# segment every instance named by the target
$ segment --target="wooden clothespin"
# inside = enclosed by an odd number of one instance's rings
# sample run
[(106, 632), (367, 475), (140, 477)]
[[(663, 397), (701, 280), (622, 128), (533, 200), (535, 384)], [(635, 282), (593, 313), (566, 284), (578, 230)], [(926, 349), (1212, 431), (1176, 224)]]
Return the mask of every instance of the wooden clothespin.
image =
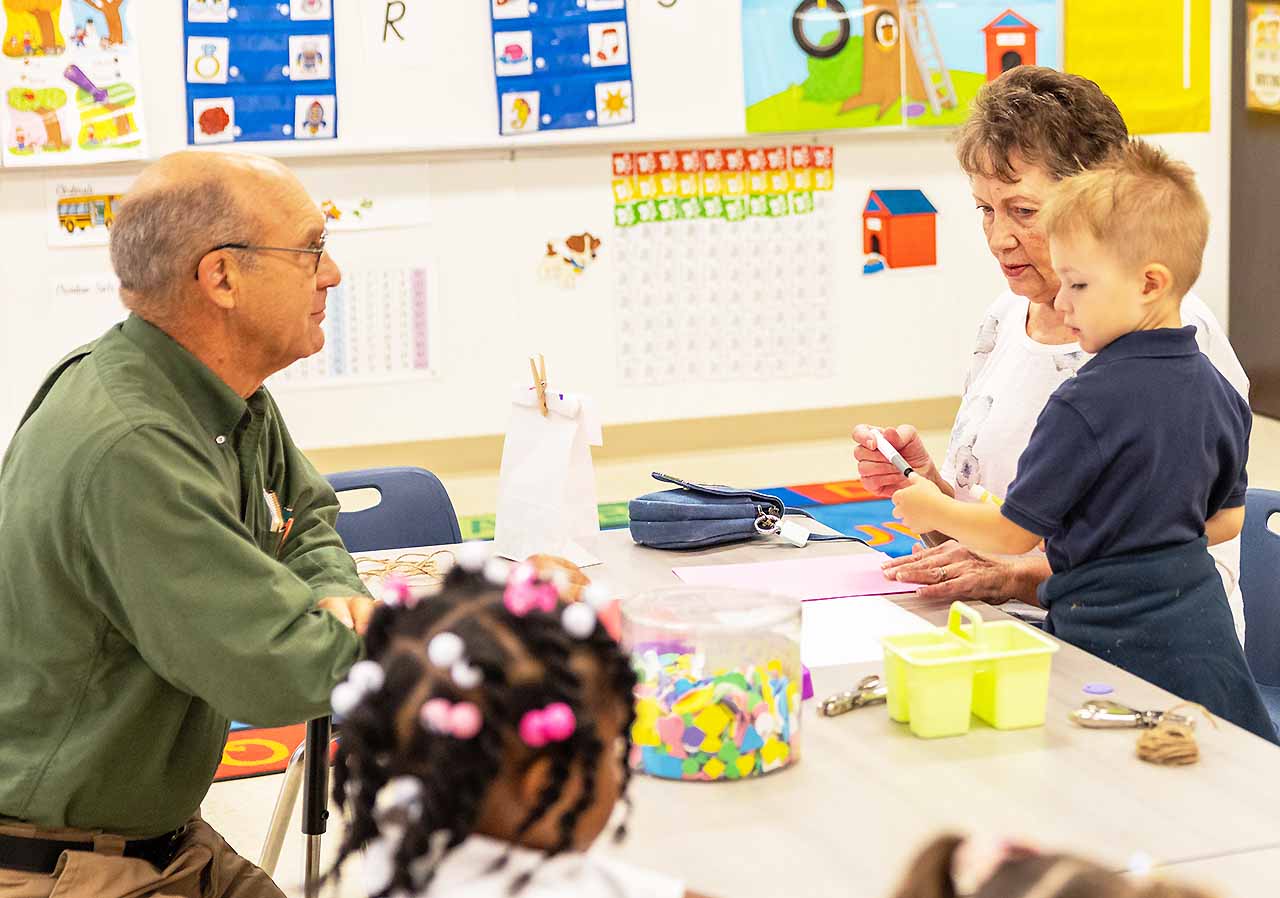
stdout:
[(529, 360), (532, 374), (534, 387), (542, 416), (547, 417), (549, 413), (546, 392), (547, 381), (545, 360), (542, 354), (538, 354), (536, 363), (532, 355)]

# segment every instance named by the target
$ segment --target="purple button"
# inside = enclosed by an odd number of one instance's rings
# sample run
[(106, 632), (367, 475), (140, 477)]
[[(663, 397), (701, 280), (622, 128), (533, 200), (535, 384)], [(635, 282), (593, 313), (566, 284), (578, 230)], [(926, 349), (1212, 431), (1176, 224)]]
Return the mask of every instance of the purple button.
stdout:
[(1089, 683), (1084, 685), (1083, 692), (1094, 695), (1105, 695), (1113, 693), (1114, 688), (1104, 683)]

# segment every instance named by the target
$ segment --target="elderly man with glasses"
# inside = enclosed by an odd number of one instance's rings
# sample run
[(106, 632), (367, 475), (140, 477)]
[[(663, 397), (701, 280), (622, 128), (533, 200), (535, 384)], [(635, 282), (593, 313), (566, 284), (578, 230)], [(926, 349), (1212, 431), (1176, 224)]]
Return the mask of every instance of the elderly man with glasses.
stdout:
[(327, 713), (329, 692), (361, 654), (360, 636), (373, 606), (335, 529), (335, 494), (295, 446), (263, 380), (322, 348), (326, 293), (342, 276), (324, 248), (324, 216), (291, 172), (271, 160), (239, 154), (181, 153), (164, 158), (141, 173), (114, 222), (110, 250), (129, 318), (59, 362), (37, 391), (0, 467), (0, 782), (0, 898), (66, 896), (281, 896), (267, 875), (234, 852), (198, 815), (233, 718), (267, 726), (294, 723)]

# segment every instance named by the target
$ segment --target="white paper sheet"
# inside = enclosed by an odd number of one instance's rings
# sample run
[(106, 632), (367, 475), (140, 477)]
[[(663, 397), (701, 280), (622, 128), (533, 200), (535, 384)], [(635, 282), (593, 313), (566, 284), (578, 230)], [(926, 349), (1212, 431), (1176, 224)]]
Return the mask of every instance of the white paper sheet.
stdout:
[(929, 630), (933, 627), (922, 618), (902, 608), (885, 598), (868, 596), (804, 602), (802, 608), (801, 660), (807, 666), (812, 668), (881, 660), (883, 652), (879, 641), (880, 637)]

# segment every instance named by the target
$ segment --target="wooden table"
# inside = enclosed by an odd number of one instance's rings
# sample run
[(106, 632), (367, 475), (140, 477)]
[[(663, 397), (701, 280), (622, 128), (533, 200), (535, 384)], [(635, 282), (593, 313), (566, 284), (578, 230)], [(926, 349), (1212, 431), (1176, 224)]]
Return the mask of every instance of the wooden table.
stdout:
[[(977, 722), (966, 736), (937, 740), (918, 740), (877, 705), (834, 718), (822, 718), (809, 701), (803, 713), (802, 761), (761, 779), (691, 784), (635, 776), (630, 792), (636, 808), (626, 843), (605, 849), (628, 861), (683, 877), (691, 889), (722, 897), (785, 896), (864, 898), (889, 895), (916, 851), (935, 834), (949, 829), (1021, 835), (1050, 848), (1078, 852), (1120, 871), (1141, 852), (1158, 865), (1183, 865), (1201, 881), (1211, 882), (1217, 872), (1234, 887), (1223, 898), (1280, 896), (1280, 750), (1231, 724), (1199, 725), (1200, 763), (1187, 768), (1164, 768), (1141, 762), (1135, 756), (1136, 731), (1086, 731), (1068, 722), (1066, 714), (1086, 699), (1082, 684), (1101, 681), (1115, 687), (1113, 698), (1139, 708), (1167, 708), (1178, 702), (1172, 695), (1065, 643), (1054, 659), (1046, 726), (1002, 733)], [(586, 571), (621, 594), (676, 583), (671, 566), (791, 559), (871, 550), (851, 543), (813, 543), (802, 550), (767, 542), (677, 554), (639, 547), (622, 531), (604, 534), (599, 551), (605, 564)], [(872, 663), (814, 669), (813, 680), (818, 698), (846, 688), (881, 665)], [(907, 594), (894, 600), (940, 625), (949, 604)], [(978, 604), (986, 617), (1003, 617), (997, 609)]]

